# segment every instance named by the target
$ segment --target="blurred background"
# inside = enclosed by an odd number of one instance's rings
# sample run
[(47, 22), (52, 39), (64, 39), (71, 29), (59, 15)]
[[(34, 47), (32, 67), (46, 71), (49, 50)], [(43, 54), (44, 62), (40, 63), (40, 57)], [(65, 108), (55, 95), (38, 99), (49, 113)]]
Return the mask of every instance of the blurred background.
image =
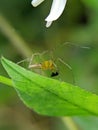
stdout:
[[(72, 67), (72, 73), (66, 66), (65, 72), (61, 75), (66, 82), (73, 83), (73, 79), (74, 77), (75, 84), (82, 88), (83, 88), (96, 94), (98, 94), (98, 0), (68, 0), (66, 7), (61, 17), (57, 21), (53, 22), (52, 26), (48, 30), (45, 26), (46, 22), (44, 20), (49, 13), (50, 8), (53, 1), (48, 0), (44, 2), (39, 6), (35, 8), (31, 5), (31, 0), (9, 0), (11, 1), (5, 0), (0, 0), (0, 56), (4, 56), (9, 59), (17, 63), (18, 62), (26, 58), (31, 56), (34, 52), (42, 52), (46, 50), (53, 50), (56, 58), (60, 57), (67, 63)], [(91, 117), (82, 117), (78, 116), (70, 118), (69, 117), (59, 118), (51, 117), (47, 117), (41, 116), (27, 108), (20, 100), (17, 95), (14, 89), (0, 83), (0, 130), (53, 130), (94, 130), (98, 130), (98, 118), (90, 116)], [(0, 75), (8, 76), (0, 63)], [(59, 63), (59, 68), (60, 70), (65, 66)], [(65, 44), (63, 49), (58, 46), (64, 43)]]

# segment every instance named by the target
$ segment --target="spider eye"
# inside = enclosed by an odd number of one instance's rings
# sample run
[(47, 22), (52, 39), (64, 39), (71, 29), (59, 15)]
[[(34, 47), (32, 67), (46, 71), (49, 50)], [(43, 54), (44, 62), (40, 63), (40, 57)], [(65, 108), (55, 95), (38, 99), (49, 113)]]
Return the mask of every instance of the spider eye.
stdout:
[(57, 72), (52, 72), (51, 75), (51, 77), (54, 77), (59, 75), (60, 74), (56, 71)]

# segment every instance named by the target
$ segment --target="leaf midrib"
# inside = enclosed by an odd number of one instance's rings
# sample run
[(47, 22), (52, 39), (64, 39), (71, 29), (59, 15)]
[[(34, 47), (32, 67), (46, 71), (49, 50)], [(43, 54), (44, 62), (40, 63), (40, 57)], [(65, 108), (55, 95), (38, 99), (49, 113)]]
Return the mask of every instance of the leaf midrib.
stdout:
[[(33, 81), (18, 71), (11, 66), (4, 60), (3, 60), (8, 67), (9, 65), (9, 68), (13, 69), (16, 73), (25, 78), (29, 81), (33, 83), (37, 86), (38, 86), (48, 92), (53, 94), (64, 101), (65, 101), (73, 105), (74, 106), (75, 106), (83, 110), (88, 112), (89, 113), (93, 115), (98, 115), (98, 114), (91, 111), (87, 109), (82, 107), (79, 105), (72, 102), (67, 99), (64, 98), (59, 95), (57, 95), (57, 94), (52, 92), (48, 89), (46, 89), (39, 84)], [(13, 81), (14, 81), (13, 77), (11, 76)], [(28, 71), (27, 69), (26, 71)], [(21, 82), (21, 81), (20, 80), (20, 82)]]

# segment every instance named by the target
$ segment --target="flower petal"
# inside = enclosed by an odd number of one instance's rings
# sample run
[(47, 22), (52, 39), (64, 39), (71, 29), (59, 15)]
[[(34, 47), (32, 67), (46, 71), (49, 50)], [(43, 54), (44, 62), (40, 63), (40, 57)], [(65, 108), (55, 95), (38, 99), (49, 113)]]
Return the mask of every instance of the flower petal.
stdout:
[(32, 0), (31, 4), (35, 7), (42, 3), (44, 0)]
[(64, 8), (65, 8), (66, 2), (68, 0), (53, 0), (52, 6), (50, 12), (48, 16), (45, 20), (46, 22), (47, 20), (46, 27), (49, 27), (52, 23), (54, 20), (58, 19), (63, 12)]

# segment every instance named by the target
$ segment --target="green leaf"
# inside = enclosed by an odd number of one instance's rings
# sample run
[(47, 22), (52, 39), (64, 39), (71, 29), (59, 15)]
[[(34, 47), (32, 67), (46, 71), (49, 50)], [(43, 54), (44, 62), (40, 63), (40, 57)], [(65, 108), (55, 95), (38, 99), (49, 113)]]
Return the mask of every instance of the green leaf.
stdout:
[(63, 82), (50, 78), (45, 77), (27, 70), (8, 60), (2, 57), (2, 60), (1, 60), (4, 67), (12, 79), (13, 83), (13, 85), (22, 101), (30, 108), (43, 115), (53, 116), (78, 115), (98, 115), (98, 96), (80, 88), (76, 86), (74, 86), (68, 83)]

